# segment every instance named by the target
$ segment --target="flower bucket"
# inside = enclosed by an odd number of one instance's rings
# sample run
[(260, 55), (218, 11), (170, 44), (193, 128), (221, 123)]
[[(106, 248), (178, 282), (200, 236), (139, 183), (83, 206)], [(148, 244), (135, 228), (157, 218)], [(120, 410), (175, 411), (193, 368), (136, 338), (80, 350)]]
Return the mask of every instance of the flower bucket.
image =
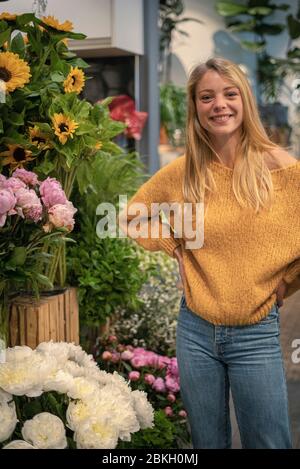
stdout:
[(14, 298), (10, 305), (9, 336), (9, 342), (10, 346), (21, 345), (27, 345), (34, 349), (39, 343), (51, 340), (79, 343), (79, 312), (77, 296), (77, 292), (75, 288), (67, 288), (59, 291), (51, 292), (55, 294), (41, 295), (39, 300), (29, 295), (22, 295)]

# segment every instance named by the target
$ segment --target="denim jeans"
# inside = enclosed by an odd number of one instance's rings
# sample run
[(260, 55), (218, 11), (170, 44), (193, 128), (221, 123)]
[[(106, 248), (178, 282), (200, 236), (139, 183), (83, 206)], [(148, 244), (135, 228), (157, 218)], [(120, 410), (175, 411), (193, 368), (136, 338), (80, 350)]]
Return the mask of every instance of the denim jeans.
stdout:
[(243, 448), (292, 448), (286, 382), (280, 343), (279, 314), (277, 303), (274, 304), (268, 316), (254, 325), (238, 326), (215, 326), (192, 312), (187, 306), (183, 295), (181, 301), (177, 329), (176, 346), (180, 380), (181, 395), (189, 420), (194, 448), (231, 448), (231, 428), (229, 408), (229, 389), (231, 389), (233, 402)]

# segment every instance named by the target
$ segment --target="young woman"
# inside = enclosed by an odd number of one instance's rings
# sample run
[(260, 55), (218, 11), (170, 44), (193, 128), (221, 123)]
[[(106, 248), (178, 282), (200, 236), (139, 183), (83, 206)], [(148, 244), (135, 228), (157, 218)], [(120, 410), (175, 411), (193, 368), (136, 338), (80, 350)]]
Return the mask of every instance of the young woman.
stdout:
[[(246, 76), (237, 65), (225, 59), (215, 58), (195, 67), (188, 80), (188, 113), (185, 154), (160, 170), (142, 186), (128, 204), (128, 210), (120, 215), (120, 224), (139, 244), (150, 250), (163, 250), (178, 260), (184, 291), (181, 301), (177, 330), (177, 355), (183, 401), (188, 414), (194, 448), (231, 448), (231, 428), (229, 410), (229, 388), (232, 395), (243, 448), (292, 448), (286, 384), (279, 335), (279, 309), (284, 299), (300, 287), (300, 162), (269, 139), (261, 123), (253, 95)], [(191, 219), (193, 229), (203, 231), (203, 244), (189, 249), (185, 230), (179, 231), (173, 215), (168, 218), (172, 229), (169, 236), (165, 235), (158, 204), (203, 204), (203, 219), (199, 220), (193, 211)], [(139, 236), (129, 229), (136, 227), (134, 207), (139, 210), (139, 228), (144, 232)]]

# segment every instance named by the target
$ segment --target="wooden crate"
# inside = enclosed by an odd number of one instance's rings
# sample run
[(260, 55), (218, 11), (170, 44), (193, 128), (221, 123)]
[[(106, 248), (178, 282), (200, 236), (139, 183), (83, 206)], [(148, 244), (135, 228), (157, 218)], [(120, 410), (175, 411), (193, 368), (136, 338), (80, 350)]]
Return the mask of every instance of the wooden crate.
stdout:
[(34, 349), (41, 342), (52, 340), (57, 341), (74, 342), (79, 345), (79, 310), (78, 306), (77, 293), (75, 288), (69, 288), (65, 291), (53, 296), (41, 297), (39, 301), (31, 297), (20, 296), (15, 298), (11, 304), (10, 311), (9, 338), (10, 346), (21, 345), (27, 345)]

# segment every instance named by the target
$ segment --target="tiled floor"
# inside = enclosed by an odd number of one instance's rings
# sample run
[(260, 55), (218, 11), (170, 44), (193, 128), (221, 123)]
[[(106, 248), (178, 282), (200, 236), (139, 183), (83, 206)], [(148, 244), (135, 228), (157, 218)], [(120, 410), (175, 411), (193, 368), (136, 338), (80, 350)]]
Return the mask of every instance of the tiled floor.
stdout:
[[(284, 301), (284, 305), (280, 308), (281, 336), (282, 351), (285, 363), (286, 377), (287, 376), (290, 411), (290, 415), (293, 438), (293, 447), (299, 449), (300, 449), (300, 363), (293, 363), (292, 358), (292, 353), (296, 351), (296, 348), (291, 346), (295, 339), (299, 339), (297, 347), (299, 349), (300, 345), (300, 291), (285, 300)], [(233, 448), (241, 448), (241, 446), (237, 424), (234, 413), (232, 399), (230, 403), (232, 421), (233, 443)], [(296, 354), (300, 359), (300, 351)]]

